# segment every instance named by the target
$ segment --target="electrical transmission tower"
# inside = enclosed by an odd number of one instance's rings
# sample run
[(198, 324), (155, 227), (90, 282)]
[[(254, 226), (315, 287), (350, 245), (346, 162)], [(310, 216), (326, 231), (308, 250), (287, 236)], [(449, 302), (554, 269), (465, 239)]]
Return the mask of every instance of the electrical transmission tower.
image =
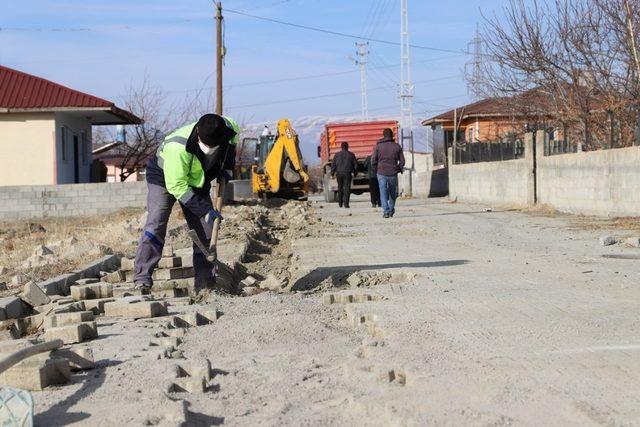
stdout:
[(479, 25), (477, 25), (475, 36), (468, 45), (468, 51), (473, 53), (473, 59), (465, 65), (465, 74), (467, 77), (467, 91), (473, 101), (477, 101), (481, 99), (482, 95), (482, 79), (483, 41), (480, 32)]
[(354, 60), (355, 64), (359, 66), (360, 71), (361, 89), (361, 98), (362, 120), (368, 120), (368, 106), (367, 83), (366, 67), (367, 61), (367, 55), (370, 53), (368, 49), (370, 43), (366, 42), (356, 42), (356, 57)]
[(408, 0), (401, 0), (401, 24), (400, 28), (401, 48), (401, 61), (400, 92), (400, 141), (403, 149), (408, 149), (411, 154), (409, 168), (409, 182), (408, 195), (412, 196), (412, 176), (414, 169), (414, 158), (413, 135), (412, 127), (413, 123), (413, 87), (411, 75), (411, 69), (408, 12)]

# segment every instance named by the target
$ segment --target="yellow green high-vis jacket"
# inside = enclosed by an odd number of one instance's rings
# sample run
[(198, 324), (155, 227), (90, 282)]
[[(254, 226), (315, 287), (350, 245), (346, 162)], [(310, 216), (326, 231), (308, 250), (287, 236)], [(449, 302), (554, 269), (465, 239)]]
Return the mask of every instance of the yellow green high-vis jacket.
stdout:
[[(160, 181), (160, 177), (165, 182), (156, 182), (164, 185), (168, 192), (183, 204), (187, 205), (194, 196), (193, 188), (200, 189), (204, 187), (206, 172), (196, 153), (198, 149), (197, 141), (192, 142), (188, 150), (187, 145), (197, 123), (190, 123), (168, 134), (156, 152), (155, 165), (151, 162), (147, 169), (147, 181), (154, 184), (154, 174), (156, 180)], [(236, 134), (228, 144), (221, 144), (221, 150), (216, 154), (220, 157), (213, 161), (221, 168), (231, 160), (235, 160), (235, 146), (238, 140), (240, 131), (238, 124), (232, 119), (228, 117), (223, 117), (228, 127), (232, 128)], [(161, 176), (153, 171), (154, 166), (161, 170)], [(233, 159), (224, 159), (229, 155), (233, 156)]]

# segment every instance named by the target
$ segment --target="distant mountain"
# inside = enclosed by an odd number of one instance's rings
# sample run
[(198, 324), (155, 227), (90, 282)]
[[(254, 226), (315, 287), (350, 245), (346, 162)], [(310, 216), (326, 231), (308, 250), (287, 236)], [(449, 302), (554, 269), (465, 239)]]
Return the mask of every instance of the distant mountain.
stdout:
[[(307, 116), (292, 120), (292, 125), (298, 134), (300, 142), (300, 146), (305, 163), (309, 165), (318, 165), (320, 160), (317, 155), (317, 148), (320, 143), (320, 137), (327, 123), (338, 122), (357, 122), (362, 121), (360, 117)], [(431, 130), (422, 126), (418, 120), (416, 120), (413, 128), (414, 134), (414, 150), (417, 152), (432, 152), (431, 143), (432, 139)], [(266, 124), (274, 133), (276, 126), (276, 122), (258, 123), (243, 125), (241, 138), (257, 138), (262, 132)], [(250, 147), (246, 147), (246, 158), (253, 156), (254, 148)], [(370, 120), (388, 119), (389, 117), (377, 117)]]

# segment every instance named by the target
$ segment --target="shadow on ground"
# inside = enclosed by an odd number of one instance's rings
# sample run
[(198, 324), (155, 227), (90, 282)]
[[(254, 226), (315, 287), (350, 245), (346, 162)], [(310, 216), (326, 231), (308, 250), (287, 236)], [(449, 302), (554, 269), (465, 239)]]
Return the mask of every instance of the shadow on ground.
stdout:
[(82, 386), (70, 396), (54, 405), (44, 412), (34, 416), (34, 425), (49, 426), (62, 426), (83, 421), (89, 418), (91, 415), (85, 412), (70, 412), (69, 409), (101, 387), (105, 381), (106, 377), (104, 370), (110, 366), (115, 366), (121, 363), (120, 361), (108, 360), (96, 361), (96, 369), (84, 375), (74, 375), (72, 378), (76, 381), (82, 382)]
[(409, 268), (430, 268), (454, 266), (467, 264), (471, 261), (465, 260), (447, 260), (443, 261), (420, 262), (406, 263), (397, 263), (364, 265), (341, 266), (329, 267), (320, 267), (316, 268), (302, 277), (295, 281), (291, 289), (294, 291), (300, 291), (311, 290), (317, 287), (326, 280), (330, 278), (335, 282), (338, 282), (340, 278), (362, 270), (375, 271), (388, 269)]

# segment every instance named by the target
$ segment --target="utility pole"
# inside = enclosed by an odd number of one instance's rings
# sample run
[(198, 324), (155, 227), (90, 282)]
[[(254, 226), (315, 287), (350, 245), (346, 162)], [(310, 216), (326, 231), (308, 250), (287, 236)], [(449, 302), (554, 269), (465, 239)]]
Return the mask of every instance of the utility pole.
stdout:
[[(475, 36), (468, 45), (468, 51), (473, 53), (473, 60), (465, 65), (465, 75), (466, 73), (468, 83), (467, 88), (468, 93), (474, 101), (478, 101), (481, 97), (482, 69), (483, 52), (482, 51), (483, 41), (480, 32), (479, 26), (477, 23)], [(471, 66), (471, 70), (467, 69)]]
[(223, 27), (222, 4), (221, 2), (216, 2), (216, 57), (216, 70), (217, 74), (216, 95), (216, 114), (221, 115), (223, 114), (223, 60), (226, 52), (223, 43)]
[(366, 57), (370, 53), (368, 49), (370, 43), (366, 42), (356, 42), (356, 59), (354, 59), (355, 64), (359, 66), (360, 70), (361, 90), (361, 100), (362, 120), (364, 121), (368, 120), (368, 106), (367, 83), (366, 67), (367, 61)]
[(408, 0), (401, 0), (401, 25), (400, 29), (401, 49), (400, 55), (401, 59), (400, 94), (400, 137), (402, 148), (404, 149), (406, 140), (410, 154), (409, 183), (408, 196), (412, 196), (413, 173), (415, 169), (414, 158), (413, 135), (412, 127), (413, 125), (413, 88), (411, 72), (408, 12)]

